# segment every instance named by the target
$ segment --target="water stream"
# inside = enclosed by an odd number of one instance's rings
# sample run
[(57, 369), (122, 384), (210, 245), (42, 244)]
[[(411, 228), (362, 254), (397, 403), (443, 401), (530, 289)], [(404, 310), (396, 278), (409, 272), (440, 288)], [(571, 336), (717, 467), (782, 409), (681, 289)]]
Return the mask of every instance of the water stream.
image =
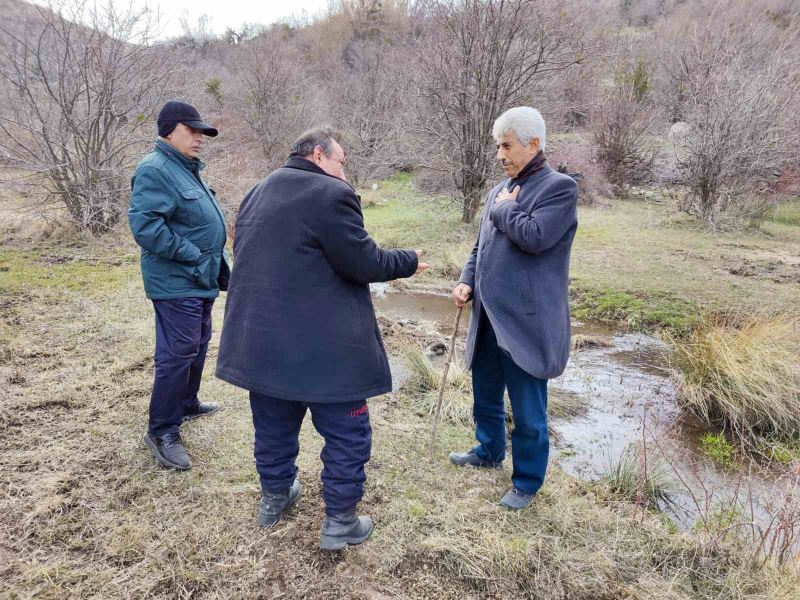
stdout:
[[(717, 506), (729, 506), (734, 497), (740, 503), (738, 521), (752, 521), (765, 528), (786, 496), (797, 493), (797, 482), (782, 468), (766, 467), (748, 459), (744, 470), (724, 468), (707, 456), (699, 447), (699, 438), (706, 430), (700, 423), (681, 414), (668, 365), (667, 346), (654, 337), (614, 329), (595, 323), (573, 323), (573, 334), (595, 342), (582, 350), (573, 352), (564, 374), (550, 382), (550, 387), (577, 394), (588, 400), (588, 409), (584, 415), (567, 420), (553, 420), (557, 436), (550, 454), (566, 472), (583, 479), (595, 480), (602, 477), (630, 444), (645, 440), (651, 464), (661, 463), (667, 468), (679, 492), (673, 496), (673, 505), (665, 508), (675, 523), (683, 530), (693, 527), (700, 516), (712, 514)], [(449, 296), (428, 293), (418, 294), (394, 292), (388, 287), (374, 290), (374, 303), (378, 313), (391, 319), (420, 321), (441, 334), (443, 340), (451, 335), (455, 308)], [(457, 347), (462, 349), (469, 320), (468, 313), (462, 316)], [(400, 366), (395, 376), (402, 380), (404, 375)]]

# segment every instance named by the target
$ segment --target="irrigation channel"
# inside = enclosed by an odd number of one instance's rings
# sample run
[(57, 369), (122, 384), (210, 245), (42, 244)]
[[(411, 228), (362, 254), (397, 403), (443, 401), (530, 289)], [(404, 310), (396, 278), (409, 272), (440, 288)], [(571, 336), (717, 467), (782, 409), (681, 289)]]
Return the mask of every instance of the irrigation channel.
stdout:
[[(698, 520), (727, 514), (732, 526), (747, 529), (743, 533), (758, 538), (759, 532), (774, 528), (778, 519), (785, 518), (790, 507), (796, 510), (800, 487), (787, 468), (761, 464), (754, 459), (747, 459), (743, 465), (722, 466), (706, 455), (699, 446), (700, 437), (709, 430), (680, 411), (668, 359), (668, 347), (656, 338), (595, 323), (573, 323), (573, 338), (580, 336), (589, 341), (583, 349), (573, 351), (564, 375), (550, 382), (551, 395), (560, 393), (577, 394), (586, 400), (586, 413), (573, 418), (553, 420), (552, 425), (556, 434), (551, 442), (551, 459), (572, 475), (587, 480), (601, 479), (629, 447), (645, 443), (648, 469), (659, 465), (668, 472), (676, 488), (671, 502), (660, 506), (680, 529), (687, 530), (697, 526)], [(373, 286), (373, 300), (378, 314), (392, 320), (414, 324), (428, 331), (438, 331), (443, 342), (451, 335), (455, 308), (450, 296), (436, 293), (412, 293), (393, 291), (390, 286)], [(400, 387), (407, 374), (399, 361), (392, 360), (395, 387)], [(469, 320), (464, 314), (456, 350), (462, 350)], [(445, 358), (431, 354), (431, 361), (441, 368)], [(797, 538), (791, 546), (799, 547)]]

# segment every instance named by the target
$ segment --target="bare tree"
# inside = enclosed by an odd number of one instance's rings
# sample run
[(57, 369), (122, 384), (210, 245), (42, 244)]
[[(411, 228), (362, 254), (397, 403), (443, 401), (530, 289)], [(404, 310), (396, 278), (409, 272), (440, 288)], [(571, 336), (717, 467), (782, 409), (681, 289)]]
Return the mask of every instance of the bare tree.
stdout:
[(682, 209), (703, 218), (710, 226), (717, 226), (724, 216), (738, 223), (758, 224), (772, 207), (762, 189), (772, 173), (797, 164), (799, 130), (795, 118), (800, 111), (800, 72), (797, 67), (800, 56), (800, 17), (796, 11), (783, 12), (779, 9), (787, 3), (778, 1), (753, 4), (740, 0), (722, 3), (708, 3), (679, 15), (661, 30), (661, 101), (672, 117), (689, 123), (689, 133), (676, 141), (676, 161), (680, 182), (690, 190)]
[(406, 41), (408, 37), (408, 12), (399, 2), (381, 2), (377, 0), (351, 0), (342, 3), (337, 19), (349, 23), (349, 29), (341, 39), (341, 49), (335, 62), (331, 61), (320, 74), (326, 94), (327, 114), (340, 132), (348, 159), (348, 172), (354, 185), (359, 185), (368, 179), (384, 178), (408, 164), (410, 157), (406, 150), (404, 126), (406, 95), (398, 86), (399, 74), (409, 67)]
[(34, 178), (37, 194), (45, 206), (62, 205), (76, 227), (99, 233), (109, 230), (125, 211), (135, 147), (142, 141), (142, 128), (149, 123), (155, 108), (161, 101), (167, 74), (167, 55), (160, 49), (148, 46), (151, 23), (146, 12), (118, 11), (111, 3), (101, 9), (90, 8), (84, 2), (38, 11), (40, 18), (26, 21), (24, 26), (12, 29), (0, 24), (0, 76), (5, 96), (0, 107), (0, 148), (12, 164), (39, 177)]
[(350, 44), (349, 49), (351, 66), (345, 66), (326, 85), (330, 118), (342, 135), (342, 143), (347, 153), (348, 171), (355, 186), (369, 179), (385, 178), (402, 165), (402, 158), (399, 152), (401, 128), (401, 99), (390, 77), (391, 66), (386, 63), (397, 59), (397, 52), (390, 54), (379, 43), (363, 43), (355, 47)]
[(212, 20), (210, 16), (206, 14), (200, 15), (197, 19), (196, 25), (193, 26), (189, 19), (188, 11), (184, 10), (179, 19), (182, 35), (178, 38), (177, 43), (182, 45), (191, 47), (198, 50), (203, 53), (210, 47), (217, 38), (213, 31), (211, 24)]
[(592, 50), (586, 29), (577, 23), (583, 13), (564, 0), (448, 0), (419, 5), (418, 14), (427, 31), (416, 41), (416, 70), (411, 75), (410, 90), (420, 99), (417, 126), (420, 134), (438, 149), (436, 162), (451, 173), (462, 200), (462, 220), (470, 223), (475, 216), (494, 161), (491, 130), (494, 119), (505, 109), (519, 104), (535, 104), (536, 91), (547, 84), (548, 78), (588, 59)]
[(239, 89), (235, 109), (250, 128), (257, 141), (268, 168), (273, 168), (283, 161), (293, 138), (309, 125), (308, 120), (309, 110), (317, 90), (304, 68), (300, 55), (289, 42), (289, 31), (279, 26), (261, 34), (257, 39), (241, 45), (241, 53), (237, 61), (236, 76)]

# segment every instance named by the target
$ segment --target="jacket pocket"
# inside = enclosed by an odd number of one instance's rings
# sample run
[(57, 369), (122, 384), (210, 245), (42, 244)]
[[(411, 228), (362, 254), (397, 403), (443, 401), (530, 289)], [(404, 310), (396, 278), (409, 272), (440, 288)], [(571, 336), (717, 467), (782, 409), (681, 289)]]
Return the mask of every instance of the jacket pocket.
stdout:
[(181, 208), (180, 212), (176, 217), (186, 225), (190, 227), (195, 227), (204, 225), (212, 221), (206, 206), (207, 202), (207, 195), (204, 190), (197, 188), (189, 188), (179, 192), (181, 199)]
[(213, 253), (209, 251), (201, 253), (200, 257), (194, 267), (193, 273), (195, 282), (197, 285), (204, 289), (211, 289), (213, 286), (211, 275), (213, 259)]

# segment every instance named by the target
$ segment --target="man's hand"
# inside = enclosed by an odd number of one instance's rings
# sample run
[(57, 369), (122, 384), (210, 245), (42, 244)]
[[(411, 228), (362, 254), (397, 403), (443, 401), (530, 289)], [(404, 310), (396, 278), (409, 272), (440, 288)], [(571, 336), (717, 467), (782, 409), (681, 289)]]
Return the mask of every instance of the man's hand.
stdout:
[(464, 283), (459, 283), (453, 291), (453, 298), (456, 306), (460, 308), (464, 306), (467, 302), (471, 300), (472, 288), (468, 285)]
[(424, 250), (414, 250), (418, 258), (418, 265), (417, 269), (414, 274), (418, 274), (424, 271), (430, 267), (429, 263), (419, 262), (423, 256), (425, 252)]
[(507, 188), (502, 190), (497, 196), (495, 200), (495, 204), (510, 200), (516, 201), (521, 186), (517, 185), (510, 192)]

